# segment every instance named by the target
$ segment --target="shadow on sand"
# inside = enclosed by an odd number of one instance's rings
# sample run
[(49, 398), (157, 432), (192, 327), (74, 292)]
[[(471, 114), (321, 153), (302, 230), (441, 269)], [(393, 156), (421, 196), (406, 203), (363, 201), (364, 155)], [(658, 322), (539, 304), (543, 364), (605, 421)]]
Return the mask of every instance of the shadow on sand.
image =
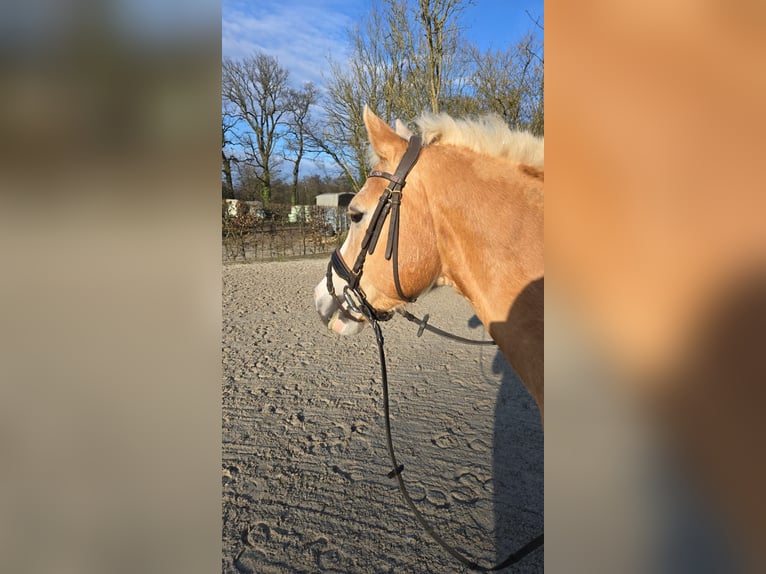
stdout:
[[(502, 354), (498, 350), (493, 360), (492, 371), (503, 376), (496, 401), (493, 440), (493, 465), (496, 563), (502, 561), (543, 532), (544, 489), (543, 472), (544, 467), (543, 446), (543, 432), (538, 409), (528, 392)], [(510, 572), (543, 572), (543, 548), (538, 548), (514, 565), (504, 570)]]
[[(500, 384), (495, 403), (492, 458), (492, 470), (494, 493), (493, 505), (495, 530), (495, 550), (494, 565), (503, 562), (513, 553), (526, 553), (525, 547), (543, 533), (544, 525), (544, 435), (539, 411), (535, 402), (514, 370), (499, 349), (494, 354), (491, 365), (492, 373), (501, 377)], [(507, 572), (544, 572), (543, 547), (531, 551), (517, 562), (501, 571)], [(476, 328), (482, 324), (475, 315), (468, 322), (468, 328)], [(519, 315), (511, 310), (508, 321), (517, 319)]]

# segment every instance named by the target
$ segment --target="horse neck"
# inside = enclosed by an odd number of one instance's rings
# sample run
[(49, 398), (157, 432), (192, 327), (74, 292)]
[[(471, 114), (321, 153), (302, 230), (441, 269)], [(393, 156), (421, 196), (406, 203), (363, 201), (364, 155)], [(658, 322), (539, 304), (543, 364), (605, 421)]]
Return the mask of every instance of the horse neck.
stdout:
[(441, 281), (451, 285), (470, 302), (477, 315), (498, 345), (537, 403), (541, 416), (544, 412), (543, 353), (544, 288), (542, 182), (500, 161), (483, 159), (459, 165), (439, 162), (441, 170), (433, 170), (428, 200), (437, 241), (442, 272)]
[(441, 260), (442, 280), (451, 285), (470, 301), (478, 316), (486, 326), (507, 321), (511, 306), (525, 287), (544, 275), (543, 242), (542, 182), (524, 174), (516, 167), (492, 158), (472, 158), (469, 154), (452, 151), (459, 156), (446, 163), (453, 168), (443, 169), (444, 162), (439, 162), (440, 168), (430, 174), (434, 179), (428, 197)]

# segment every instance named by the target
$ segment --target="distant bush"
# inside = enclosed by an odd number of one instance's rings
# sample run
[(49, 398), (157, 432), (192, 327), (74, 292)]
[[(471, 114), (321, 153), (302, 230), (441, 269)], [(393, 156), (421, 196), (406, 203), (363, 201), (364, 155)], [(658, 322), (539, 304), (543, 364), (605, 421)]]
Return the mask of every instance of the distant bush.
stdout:
[(269, 260), (296, 257), (303, 257), (332, 252), (345, 239), (348, 222), (344, 207), (306, 206), (306, 209), (298, 209), (288, 204), (273, 203), (268, 206), (257, 210), (247, 209), (238, 210), (236, 215), (231, 214), (226, 202), (222, 202), (222, 227), (223, 261)]

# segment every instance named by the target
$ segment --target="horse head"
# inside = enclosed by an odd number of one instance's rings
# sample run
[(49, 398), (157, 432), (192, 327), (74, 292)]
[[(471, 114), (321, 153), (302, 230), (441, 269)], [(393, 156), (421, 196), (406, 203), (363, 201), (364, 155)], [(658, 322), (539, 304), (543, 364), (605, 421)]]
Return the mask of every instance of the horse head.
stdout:
[[(315, 306), (323, 320), (333, 332), (344, 335), (356, 334), (364, 327), (366, 320), (358, 305), (343, 296), (349, 289), (349, 282), (359, 285), (351, 285), (354, 296), (360, 295), (379, 317), (413, 299), (434, 285), (440, 273), (440, 261), (435, 239), (434, 226), (426, 198), (424, 165), (427, 161), (428, 149), (417, 150), (421, 157), (416, 156), (401, 186), (391, 185), (409, 149), (409, 134), (403, 126), (397, 126), (401, 136), (366, 107), (363, 116), (373, 157), (371, 175), (349, 205), (348, 212), (351, 223), (346, 240), (336, 253), (325, 278), (314, 288)], [(382, 217), (377, 230), (370, 229)], [(394, 207), (382, 203), (401, 203)], [(392, 216), (380, 215), (381, 209)], [(392, 220), (396, 229), (391, 233)], [(387, 199), (392, 188), (391, 202)]]

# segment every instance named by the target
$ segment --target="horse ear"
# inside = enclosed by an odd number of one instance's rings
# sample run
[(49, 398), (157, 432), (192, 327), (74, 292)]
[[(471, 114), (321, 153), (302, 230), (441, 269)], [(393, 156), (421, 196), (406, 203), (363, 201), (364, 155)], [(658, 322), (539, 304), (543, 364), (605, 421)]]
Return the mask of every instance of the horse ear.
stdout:
[(407, 146), (406, 140), (401, 137), (387, 124), (372, 112), (366, 104), (363, 113), (363, 117), (365, 125), (372, 148), (376, 155), (382, 160), (393, 161), (403, 153)]

